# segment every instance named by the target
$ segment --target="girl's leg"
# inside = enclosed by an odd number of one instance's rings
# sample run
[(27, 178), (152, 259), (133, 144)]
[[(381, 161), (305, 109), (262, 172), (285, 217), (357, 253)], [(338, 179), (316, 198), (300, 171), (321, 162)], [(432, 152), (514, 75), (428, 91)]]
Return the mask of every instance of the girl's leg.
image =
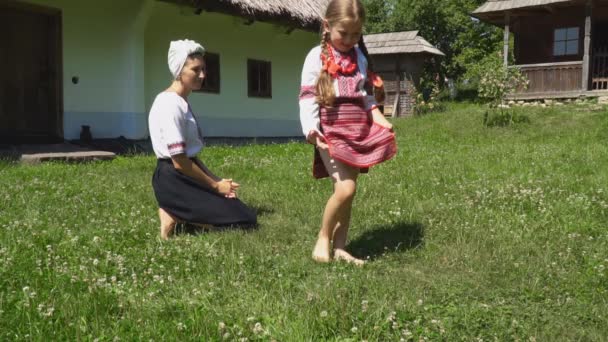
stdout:
[(339, 258), (344, 259), (342, 251), (347, 254), (343, 249), (350, 219), (350, 212), (356, 189), (356, 180), (359, 173), (358, 169), (349, 166), (333, 159), (329, 155), (328, 151), (320, 150), (320, 154), (326, 168), (332, 179), (334, 187), (334, 192), (327, 202), (324, 213), (321, 227), (316, 245), (313, 251), (313, 259), (320, 262), (329, 262), (331, 259), (331, 240), (335, 233), (335, 231), (339, 232), (338, 238), (341, 238), (344, 242), (338, 241), (340, 248), (338, 252)]
[(160, 227), (160, 234), (162, 239), (167, 241), (169, 237), (173, 232), (175, 228), (177, 221), (174, 217), (163, 209), (159, 207)]
[(340, 215), (338, 219), (338, 223), (335, 228), (333, 236), (334, 258), (336, 260), (343, 260), (347, 262), (353, 263), (357, 265), (364, 265), (364, 260), (355, 258), (349, 253), (345, 249), (346, 241), (350, 223), (352, 204), (352, 199), (349, 203), (345, 203), (344, 208), (340, 211)]

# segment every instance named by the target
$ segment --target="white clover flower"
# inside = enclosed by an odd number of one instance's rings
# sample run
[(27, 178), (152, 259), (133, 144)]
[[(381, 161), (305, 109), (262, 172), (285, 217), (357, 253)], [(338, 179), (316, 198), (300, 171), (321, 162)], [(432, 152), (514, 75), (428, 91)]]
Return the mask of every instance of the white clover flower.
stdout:
[(260, 322), (256, 322), (253, 328), (254, 335), (255, 334), (259, 334), (263, 332), (264, 332), (264, 330)]
[(327, 317), (328, 315), (327, 311), (321, 311), (320, 316), (323, 317)]
[(362, 306), (362, 311), (365, 312), (368, 310), (368, 302), (367, 300), (363, 300), (361, 304)]

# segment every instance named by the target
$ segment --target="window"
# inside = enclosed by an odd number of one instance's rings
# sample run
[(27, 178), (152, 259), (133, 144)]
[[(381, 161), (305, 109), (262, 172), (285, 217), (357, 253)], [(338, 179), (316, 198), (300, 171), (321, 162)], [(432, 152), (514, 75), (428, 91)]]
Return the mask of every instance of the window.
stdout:
[(555, 29), (554, 34), (554, 43), (553, 56), (579, 55), (579, 27), (572, 27), (570, 28), (563, 28)]
[(271, 62), (248, 59), (247, 63), (248, 65), (248, 97), (255, 97), (272, 98), (271, 72)]
[(220, 92), (220, 69), (219, 54), (206, 52), (204, 56), (206, 67), (205, 78), (201, 87), (200, 92), (214, 93), (219, 94)]

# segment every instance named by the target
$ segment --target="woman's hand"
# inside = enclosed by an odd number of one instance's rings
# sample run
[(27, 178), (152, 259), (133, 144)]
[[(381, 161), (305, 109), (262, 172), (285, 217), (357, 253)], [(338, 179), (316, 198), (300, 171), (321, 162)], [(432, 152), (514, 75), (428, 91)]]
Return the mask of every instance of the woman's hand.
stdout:
[(240, 186), (240, 184), (236, 182), (235, 182), (231, 179), (229, 179), (231, 186), (231, 193), (226, 197), (231, 198), (237, 198), (237, 194), (236, 192)]
[(220, 194), (228, 198), (236, 198), (236, 190), (240, 186), (238, 183), (234, 183), (231, 179), (222, 179), (222, 180), (216, 183), (216, 191)]

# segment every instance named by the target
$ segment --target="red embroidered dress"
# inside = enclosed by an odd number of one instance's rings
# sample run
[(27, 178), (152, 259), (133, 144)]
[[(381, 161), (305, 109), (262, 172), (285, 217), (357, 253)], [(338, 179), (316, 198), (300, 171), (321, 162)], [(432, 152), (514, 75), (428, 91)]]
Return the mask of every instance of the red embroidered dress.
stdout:
[[(338, 72), (333, 81), (336, 99), (333, 107), (329, 108), (319, 105), (316, 101), (316, 83), (323, 66), (321, 59), (321, 47), (316, 47), (311, 50), (306, 59), (302, 73), (302, 80), (299, 100), (302, 129), (305, 136), (315, 131), (323, 132), (329, 146), (329, 153), (331, 157), (351, 166), (360, 168), (363, 173), (370, 167), (390, 159), (396, 154), (397, 149), (393, 131), (374, 123), (372, 119), (371, 110), (377, 107), (373, 96), (367, 94), (365, 87), (367, 80), (367, 62), (361, 51), (357, 47), (345, 54), (332, 49), (336, 63), (340, 65), (342, 70), (349, 70), (349, 64), (356, 63), (358, 67), (354, 73), (345, 75)], [(313, 172), (314, 178), (323, 178), (329, 176), (317, 150), (315, 149)]]

